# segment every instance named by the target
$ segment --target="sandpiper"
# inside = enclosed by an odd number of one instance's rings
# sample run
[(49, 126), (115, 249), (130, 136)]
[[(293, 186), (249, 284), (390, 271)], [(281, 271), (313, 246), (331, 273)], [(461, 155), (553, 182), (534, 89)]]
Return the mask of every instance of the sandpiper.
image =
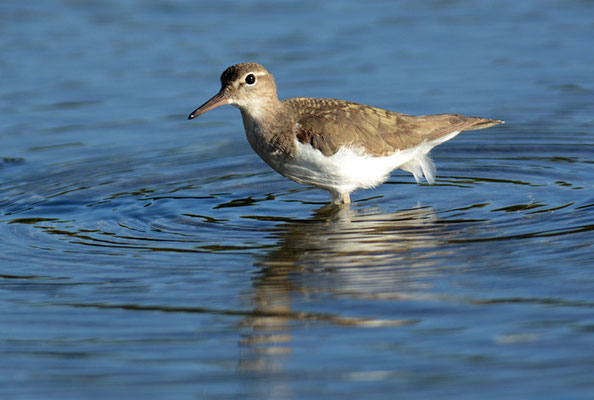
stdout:
[(460, 131), (483, 129), (499, 124), (504, 121), (452, 114), (412, 116), (347, 101), (324, 98), (294, 98), (279, 100), (273, 76), (262, 65), (255, 63), (243, 63), (228, 67), (221, 75), (221, 89), (217, 94), (190, 114), (188, 119), (192, 119), (220, 105), (230, 104), (240, 108), (248, 141), (253, 149), (265, 162), (282, 175), (301, 184), (311, 185), (329, 191), (334, 204), (350, 204), (350, 192), (360, 188), (371, 188), (385, 181), (392, 170), (398, 168), (412, 173), (417, 183), (424, 176), (428, 183), (434, 183), (435, 167), (428, 154), (433, 147), (455, 137)]

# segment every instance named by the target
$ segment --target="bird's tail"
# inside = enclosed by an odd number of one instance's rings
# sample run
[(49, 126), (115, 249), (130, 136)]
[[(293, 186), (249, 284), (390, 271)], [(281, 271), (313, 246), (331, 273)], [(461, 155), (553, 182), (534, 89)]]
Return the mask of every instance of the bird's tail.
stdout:
[(433, 184), (435, 180), (435, 175), (436, 169), (435, 165), (427, 153), (417, 152), (415, 156), (411, 160), (404, 164), (400, 166), (400, 169), (412, 173), (417, 183), (419, 183), (423, 175), (429, 184)]
[(500, 120), (490, 119), (476, 118), (476, 122), (472, 124), (466, 128), (463, 129), (466, 130), (476, 130), (488, 128), (496, 125), (505, 123), (504, 121)]

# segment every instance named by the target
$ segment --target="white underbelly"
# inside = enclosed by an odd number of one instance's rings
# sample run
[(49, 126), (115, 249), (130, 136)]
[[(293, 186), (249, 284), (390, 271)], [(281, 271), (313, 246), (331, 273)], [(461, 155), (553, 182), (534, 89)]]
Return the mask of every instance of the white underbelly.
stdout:
[(341, 192), (354, 190), (358, 188), (371, 188), (385, 181), (391, 171), (408, 162), (414, 157), (414, 151), (409, 150), (399, 151), (390, 156), (384, 157), (375, 157), (367, 155), (357, 149), (343, 148), (331, 156), (326, 156), (320, 151), (313, 148), (308, 144), (302, 144), (298, 142), (294, 159), (279, 166), (278, 171), (285, 176), (302, 184), (308, 184), (327, 189), (333, 189)]

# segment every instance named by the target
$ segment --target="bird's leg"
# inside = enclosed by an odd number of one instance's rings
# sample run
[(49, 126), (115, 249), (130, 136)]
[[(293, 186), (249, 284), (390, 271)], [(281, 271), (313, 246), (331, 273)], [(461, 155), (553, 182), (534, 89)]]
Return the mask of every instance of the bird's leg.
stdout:
[(342, 204), (350, 204), (350, 196), (349, 192), (343, 192), (331, 191), (332, 203), (333, 204), (337, 205)]

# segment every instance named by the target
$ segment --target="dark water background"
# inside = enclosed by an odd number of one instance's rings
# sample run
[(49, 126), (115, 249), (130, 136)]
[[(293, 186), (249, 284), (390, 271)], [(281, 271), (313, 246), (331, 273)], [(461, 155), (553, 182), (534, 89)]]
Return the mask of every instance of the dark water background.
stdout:
[[(97, 399), (112, 398), (179, 399), (408, 399), (453, 398), (594, 399), (594, 168), (594, 21), (593, 1), (297, 1), (19, 1), (0, 2), (0, 399)], [(387, 183), (374, 190), (355, 192), (351, 209), (319, 210), (328, 200), (327, 192), (299, 186), (273, 172), (248, 148), (238, 110), (226, 106), (190, 122), (186, 115), (219, 89), (218, 77), (226, 66), (243, 61), (259, 61), (275, 74), (281, 97), (305, 96), (341, 98), (412, 114), (459, 113), (507, 120), (504, 126), (462, 134), (432, 151), (438, 170), (436, 185), (416, 185), (410, 174), (395, 172)]]

